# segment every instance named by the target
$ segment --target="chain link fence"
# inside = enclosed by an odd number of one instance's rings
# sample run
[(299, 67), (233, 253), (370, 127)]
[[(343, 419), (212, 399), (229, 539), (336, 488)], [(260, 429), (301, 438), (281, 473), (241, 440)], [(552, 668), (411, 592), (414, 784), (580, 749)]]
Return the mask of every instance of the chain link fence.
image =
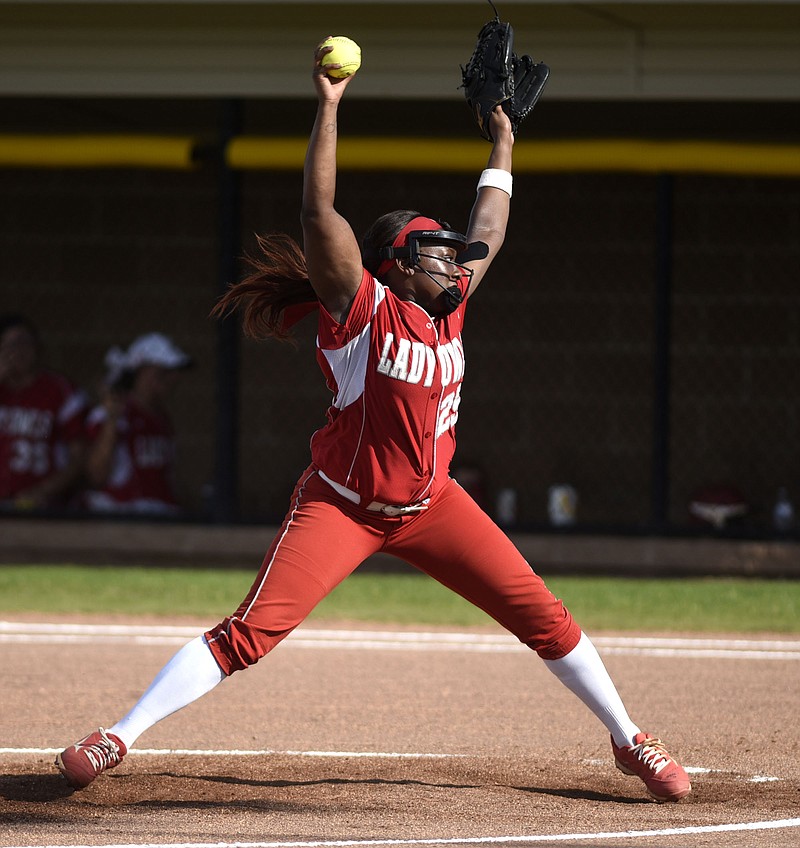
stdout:
[[(727, 532), (773, 535), (773, 506), (781, 486), (800, 504), (800, 183), (795, 179), (676, 175), (672, 180), (670, 304), (667, 316), (658, 314), (658, 175), (567, 173), (517, 175), (507, 244), (469, 308), (465, 337), (467, 364), (455, 472), (489, 510), (523, 530), (551, 527), (551, 487), (570, 485), (577, 496), (573, 529), (615, 532), (691, 532), (719, 521)], [(219, 175), (207, 171), (2, 170), (0, 312), (26, 312), (42, 330), (48, 364), (68, 374), (96, 397), (105, 351), (154, 329), (168, 334), (197, 361), (185, 375), (170, 402), (178, 435), (178, 491), (191, 516), (209, 517), (214, 496), (218, 389), (218, 327), (207, 315), (219, 291)], [(270, 523), (282, 518), (293, 483), (309, 460), (308, 438), (323, 422), (329, 396), (314, 360), (314, 319), (300, 324), (297, 346), (240, 341), (240, 372), (225, 376), (239, 385), (236, 518)], [(377, 215), (391, 208), (418, 208), (464, 230), (475, 189), (475, 175), (347, 172), (339, 176), (339, 207), (359, 235)], [(300, 173), (257, 171), (239, 176), (241, 251), (253, 249), (255, 232), (286, 231), (299, 239)], [(659, 405), (656, 326), (666, 317), (669, 329), (667, 405)], [(689, 505), (698, 500), (719, 506), (742, 502), (742, 515), (693, 515)], [(660, 495), (653, 495), (660, 470), (667, 481)]]

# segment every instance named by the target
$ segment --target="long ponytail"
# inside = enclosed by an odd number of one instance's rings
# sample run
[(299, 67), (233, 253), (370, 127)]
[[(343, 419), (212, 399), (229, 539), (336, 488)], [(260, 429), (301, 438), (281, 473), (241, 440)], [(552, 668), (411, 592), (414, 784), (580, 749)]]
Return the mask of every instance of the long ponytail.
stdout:
[(238, 310), (242, 311), (242, 326), (244, 334), (255, 339), (264, 339), (270, 337), (285, 341), (291, 339), (283, 314), (288, 307), (314, 303), (318, 300), (309, 280), (305, 256), (297, 243), (288, 235), (280, 233), (256, 237), (260, 255), (255, 256), (245, 255), (250, 271), (244, 279), (231, 285), (219, 299), (211, 311), (211, 316), (220, 317)]

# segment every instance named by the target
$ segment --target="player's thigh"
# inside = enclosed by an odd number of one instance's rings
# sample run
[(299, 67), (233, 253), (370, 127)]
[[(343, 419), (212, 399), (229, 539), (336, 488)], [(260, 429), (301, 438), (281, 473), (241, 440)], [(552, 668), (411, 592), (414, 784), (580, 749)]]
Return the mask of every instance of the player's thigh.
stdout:
[(531, 574), (531, 568), (508, 537), (458, 484), (452, 481), (436, 498), (428, 511), (421, 513), (392, 537), (390, 553), (405, 557), (414, 565), (447, 585), (457, 583), (466, 587), (469, 583), (482, 587), (496, 586), (500, 590), (517, 580), (527, 582)]
[(538, 649), (573, 640), (575, 627), (569, 614), (506, 535), (460, 486), (452, 482), (428, 512), (421, 515), (418, 523), (409, 523), (408, 531), (400, 536), (390, 553), (400, 556), (485, 611), (524, 642)]
[(378, 549), (382, 537), (371, 528), (360, 524), (330, 500), (313, 493), (310, 497), (302, 499), (293, 506), (266, 554), (257, 578), (236, 614), (243, 618), (263, 618), (274, 624), (289, 625), (300, 621), (365, 559)]
[(233, 615), (227, 617), (207, 634), (212, 648), (222, 668), (228, 673), (252, 664), (270, 651), (307, 617), (314, 607), (380, 545), (381, 536), (370, 527), (359, 524), (324, 496), (320, 497), (310, 485), (311, 493), (296, 491), (290, 511), (265, 556), (261, 567), (247, 595)]

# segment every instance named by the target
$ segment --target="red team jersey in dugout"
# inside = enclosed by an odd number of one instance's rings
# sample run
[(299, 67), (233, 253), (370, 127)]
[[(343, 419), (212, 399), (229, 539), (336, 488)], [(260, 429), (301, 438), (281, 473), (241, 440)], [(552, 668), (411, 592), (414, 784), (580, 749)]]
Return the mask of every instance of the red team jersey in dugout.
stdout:
[(352, 501), (365, 506), (374, 501), (402, 506), (425, 500), (440, 490), (447, 479), (455, 447), (455, 431), (465, 364), (461, 335), (465, 303), (449, 316), (433, 320), (418, 304), (400, 300), (366, 271), (345, 322), (340, 325), (321, 307), (316, 356), (334, 397), (328, 412), (328, 424), (313, 435), (311, 442), (312, 458), (323, 478)]
[[(138, 405), (132, 398), (128, 398), (117, 424), (117, 438), (109, 477), (103, 489), (85, 493), (87, 506), (97, 511), (170, 512), (177, 508), (174, 486), (175, 446), (174, 430), (170, 419), (151, 412)], [(107, 416), (105, 408), (99, 405), (91, 412), (87, 421), (87, 433), (90, 443), (97, 438)]]
[(86, 400), (85, 395), (66, 377), (56, 372), (46, 370), (39, 373), (31, 385), (19, 390), (0, 385), (0, 500), (5, 500), (41, 482), (64, 465), (68, 443), (82, 439)]

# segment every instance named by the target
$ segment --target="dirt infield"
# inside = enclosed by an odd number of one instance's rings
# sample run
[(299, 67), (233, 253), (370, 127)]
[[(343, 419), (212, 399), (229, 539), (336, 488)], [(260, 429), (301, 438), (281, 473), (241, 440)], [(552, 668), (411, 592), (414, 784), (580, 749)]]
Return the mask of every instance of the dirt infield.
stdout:
[[(800, 846), (800, 777), (797, 706), (800, 701), (800, 642), (764, 634), (756, 642), (775, 641), (789, 648), (784, 654), (725, 643), (736, 650), (692, 652), (677, 648), (646, 649), (626, 637), (621, 648), (600, 649), (635, 721), (663, 738), (692, 774), (694, 792), (679, 805), (650, 802), (641, 783), (615, 770), (605, 730), (527, 649), (513, 645), (490, 647), (474, 642), (475, 630), (449, 644), (358, 638), (304, 640), (302, 629), (255, 668), (229, 679), (204, 699), (149, 730), (122, 764), (83, 792), (71, 793), (51, 764), (55, 750), (123, 714), (185, 638), (179, 634), (138, 644), (127, 634), (94, 634), (72, 642), (67, 634), (27, 634), (23, 624), (0, 645), (3, 698), (0, 720), (0, 846), (233, 843), (309, 846), (323, 842), (534, 844), (626, 846)], [(759, 829), (779, 820), (792, 820), (777, 829)], [(477, 635), (500, 635), (489, 628)]]

